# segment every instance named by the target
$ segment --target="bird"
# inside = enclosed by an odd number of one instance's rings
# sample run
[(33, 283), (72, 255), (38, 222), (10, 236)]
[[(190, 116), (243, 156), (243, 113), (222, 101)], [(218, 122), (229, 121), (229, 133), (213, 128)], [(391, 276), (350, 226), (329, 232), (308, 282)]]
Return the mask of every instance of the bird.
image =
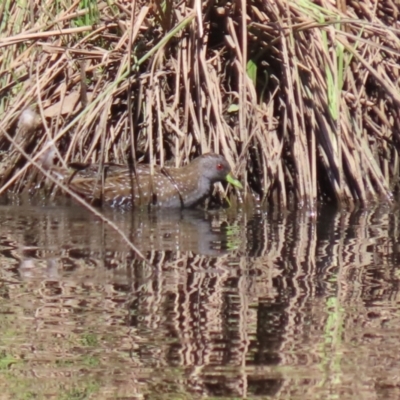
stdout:
[(101, 167), (97, 164), (86, 164), (73, 163), (69, 166), (75, 169), (71, 172), (70, 168), (55, 167), (51, 168), (51, 173), (65, 184), (74, 192), (93, 204), (107, 205), (116, 208), (147, 207), (168, 208), (193, 208), (209, 195), (214, 183), (226, 181), (239, 189), (243, 188), (240, 182), (231, 175), (231, 168), (225, 157), (214, 153), (206, 153), (196, 158), (185, 166), (178, 168), (153, 166), (153, 172), (149, 164), (137, 164), (135, 170), (128, 165), (110, 164), (105, 164)]

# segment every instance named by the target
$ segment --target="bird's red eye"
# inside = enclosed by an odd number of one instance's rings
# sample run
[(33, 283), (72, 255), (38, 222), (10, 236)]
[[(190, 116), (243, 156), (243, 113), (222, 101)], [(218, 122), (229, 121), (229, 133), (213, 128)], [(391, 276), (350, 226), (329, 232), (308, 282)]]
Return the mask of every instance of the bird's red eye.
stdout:
[(223, 170), (223, 165), (220, 163), (218, 163), (216, 168), (218, 168), (216, 169), (220, 171)]

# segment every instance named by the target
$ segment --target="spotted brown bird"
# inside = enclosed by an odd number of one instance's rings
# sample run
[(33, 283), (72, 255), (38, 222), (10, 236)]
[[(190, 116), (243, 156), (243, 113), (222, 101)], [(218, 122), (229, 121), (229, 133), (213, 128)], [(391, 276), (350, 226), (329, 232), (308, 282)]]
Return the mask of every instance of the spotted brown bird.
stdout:
[(67, 183), (70, 189), (90, 202), (111, 205), (109, 206), (127, 208), (132, 207), (153, 206), (163, 208), (185, 208), (194, 207), (209, 195), (214, 183), (226, 181), (237, 187), (242, 188), (241, 183), (230, 174), (231, 169), (227, 161), (222, 155), (207, 153), (195, 159), (186, 166), (178, 168), (153, 166), (153, 175), (149, 165), (137, 164), (135, 173), (131, 167), (125, 165), (107, 164), (103, 166), (103, 173), (99, 173), (99, 165), (82, 165), (73, 173), (61, 168), (53, 168), (52, 171), (55, 176)]

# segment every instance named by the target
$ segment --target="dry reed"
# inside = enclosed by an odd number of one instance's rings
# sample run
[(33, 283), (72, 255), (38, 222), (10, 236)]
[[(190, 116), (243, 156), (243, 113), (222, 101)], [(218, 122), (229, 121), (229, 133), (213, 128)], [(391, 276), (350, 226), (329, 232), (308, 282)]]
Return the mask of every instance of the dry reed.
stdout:
[(41, 117), (41, 126), (28, 136), (16, 138), (19, 146), (37, 161), (50, 139), (56, 143), (59, 162), (67, 164), (72, 161), (133, 163), (139, 162), (183, 164), (200, 153), (213, 151), (224, 154), (251, 194), (257, 198), (285, 206), (292, 204), (313, 207), (319, 199), (331, 199), (343, 204), (391, 201), (398, 186), (399, 165), (398, 150), (399, 105), (400, 101), (398, 63), (400, 43), (396, 22), (399, 11), (391, 1), (357, 2), (297, 1), (215, 3), (211, 2), (125, 2), (121, 0), (98, 1), (28, 2), (25, 8), (15, 1), (7, 0), (0, 7), (0, 192), (32, 190), (42, 178), (6, 137), (4, 132), (15, 137), (17, 119), (28, 106), (35, 106)]

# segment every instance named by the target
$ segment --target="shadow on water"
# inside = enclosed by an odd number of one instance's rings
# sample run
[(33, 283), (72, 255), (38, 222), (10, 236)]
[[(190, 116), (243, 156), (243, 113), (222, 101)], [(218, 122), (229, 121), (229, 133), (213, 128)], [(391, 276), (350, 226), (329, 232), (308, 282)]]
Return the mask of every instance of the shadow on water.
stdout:
[(398, 338), (400, 315), (398, 310), (400, 222), (397, 211), (384, 208), (348, 213), (324, 208), (316, 218), (304, 212), (241, 214), (193, 212), (135, 213), (105, 212), (148, 258), (150, 266), (141, 261), (114, 230), (79, 207), (26, 207), (0, 206), (0, 213), (0, 311), (0, 380), (5, 398), (22, 399), (33, 397), (117, 399), (200, 398), (245, 398), (310, 399), (331, 398), (368, 399), (400, 397)]

